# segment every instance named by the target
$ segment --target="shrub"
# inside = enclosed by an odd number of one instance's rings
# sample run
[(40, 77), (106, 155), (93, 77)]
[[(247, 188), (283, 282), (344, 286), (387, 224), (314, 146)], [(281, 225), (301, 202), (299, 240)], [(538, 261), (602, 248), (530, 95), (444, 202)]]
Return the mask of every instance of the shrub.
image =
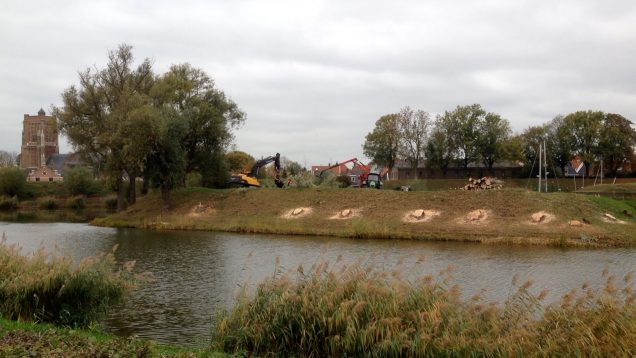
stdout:
[(109, 307), (119, 302), (141, 277), (132, 274), (133, 262), (117, 267), (113, 254), (116, 248), (110, 253), (84, 259), (77, 265), (73, 265), (70, 259), (48, 256), (42, 248), (32, 256), (22, 256), (18, 247), (14, 245), (7, 245), (4, 236), (0, 245), (0, 314), (5, 318), (15, 320), (32, 320), (74, 327), (86, 327), (101, 317)]
[(479, 297), (463, 300), (458, 289), (447, 284), (447, 277), (436, 281), (428, 276), (414, 282), (404, 279), (398, 271), (387, 273), (359, 264), (334, 270), (323, 263), (314, 266), (307, 275), (300, 266), (297, 272), (282, 275), (278, 273), (258, 286), (253, 298), (244, 292), (232, 311), (219, 317), (212, 342), (214, 347), (230, 352), (242, 352), (248, 355), (299, 356), (564, 356), (588, 355), (595, 356), (628, 356), (636, 350), (636, 297), (629, 277), (624, 278), (625, 287), (621, 289), (615, 280), (608, 279), (608, 284), (599, 294), (584, 287), (582, 293), (567, 295), (560, 303), (544, 308), (540, 302), (544, 294), (532, 295), (528, 290), (530, 283), (522, 284), (502, 306), (482, 303)]
[(17, 197), (7, 197), (3, 196), (1, 197), (0, 198), (0, 210), (6, 210), (4, 211), (14, 210), (18, 208), (19, 207), (19, 203)]
[(340, 175), (335, 179), (338, 184), (340, 188), (345, 188), (351, 186), (352, 182), (350, 177), (346, 175)]
[(58, 209), (60, 206), (58, 200), (53, 197), (44, 197), (39, 199), (38, 200), (38, 205), (41, 209), (52, 210)]
[(64, 185), (67, 191), (71, 195), (81, 195), (90, 196), (98, 193), (99, 189), (98, 185), (94, 179), (91, 171), (82, 167), (78, 167), (69, 170), (64, 173)]
[(186, 187), (201, 187), (202, 185), (202, 176), (200, 173), (196, 172), (191, 172), (186, 175)]
[(25, 194), (26, 180), (26, 176), (24, 172), (20, 169), (16, 167), (8, 167), (4, 168), (0, 168), (0, 195), (4, 195), (12, 197), (16, 196), (19, 197), (23, 197)]
[(67, 207), (73, 209), (80, 210), (85, 208), (86, 206), (86, 198), (81, 195), (77, 195), (79, 196), (74, 196), (67, 199)]

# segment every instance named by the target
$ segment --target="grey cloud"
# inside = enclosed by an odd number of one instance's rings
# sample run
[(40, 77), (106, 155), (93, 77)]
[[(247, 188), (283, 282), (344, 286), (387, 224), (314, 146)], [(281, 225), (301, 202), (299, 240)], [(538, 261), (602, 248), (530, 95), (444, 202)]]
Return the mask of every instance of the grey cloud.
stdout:
[(515, 130), (550, 120), (554, 115), (590, 108), (620, 113), (636, 121), (636, 73), (632, 70), (636, 57), (636, 4), (631, 1), (500, 1), (476, 2), (467, 0), (448, 2), (426, 1), (188, 1), (176, 3), (172, 1), (28, 1), (8, 1), (0, 15), (0, 92), (1, 150), (18, 150), (22, 115), (59, 102), (62, 90), (77, 82), (77, 70), (105, 64), (107, 51), (124, 42), (134, 45), (137, 59), (152, 58), (158, 73), (167, 70), (170, 64), (188, 62), (207, 71), (221, 88), (248, 113), (248, 122), (236, 134), (236, 147), (258, 156), (277, 151), (291, 159), (315, 164), (361, 156), (361, 144), (377, 118), (407, 105), (437, 114), (461, 104), (478, 103), (510, 120)]

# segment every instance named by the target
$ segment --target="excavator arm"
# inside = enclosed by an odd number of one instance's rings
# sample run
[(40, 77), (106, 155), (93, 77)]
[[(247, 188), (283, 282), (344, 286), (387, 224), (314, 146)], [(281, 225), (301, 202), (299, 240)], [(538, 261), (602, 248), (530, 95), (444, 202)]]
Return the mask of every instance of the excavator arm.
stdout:
[(277, 187), (282, 188), (284, 185), (280, 177), (281, 168), (280, 161), (280, 154), (276, 152), (276, 155), (267, 157), (259, 160), (253, 165), (249, 172), (246, 173), (232, 174), (228, 184), (231, 186), (260, 187), (261, 185), (257, 178), (258, 178), (258, 174), (261, 168), (273, 162), (274, 163), (275, 175), (274, 180)]

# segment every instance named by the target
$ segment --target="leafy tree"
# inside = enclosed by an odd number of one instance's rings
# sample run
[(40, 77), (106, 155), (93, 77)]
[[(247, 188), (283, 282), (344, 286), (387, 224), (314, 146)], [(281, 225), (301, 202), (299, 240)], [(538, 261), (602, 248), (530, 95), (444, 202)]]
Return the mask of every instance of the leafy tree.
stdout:
[(548, 159), (552, 161), (552, 163), (560, 168), (561, 173), (565, 173), (565, 168), (570, 161), (574, 150), (574, 138), (566, 124), (563, 116), (558, 115), (549, 123), (545, 127), (546, 134), (545, 138), (547, 142), (547, 148), (549, 156)]
[(172, 66), (168, 72), (162, 77), (153, 90), (156, 103), (163, 106), (167, 106), (176, 111), (181, 119), (187, 123), (187, 133), (182, 139), (182, 144), (186, 157), (186, 172), (199, 171), (202, 175), (203, 186), (220, 186), (225, 185), (227, 178), (227, 165), (225, 161), (225, 151), (233, 139), (232, 130), (239, 127), (245, 120), (246, 116), (233, 101), (227, 99), (224, 93), (215, 87), (214, 82), (205, 72), (186, 63)]
[(282, 156), (281, 161), (281, 165), (283, 173), (282, 177), (295, 176), (299, 174), (303, 171), (303, 168), (301, 164)]
[(71, 86), (62, 93), (63, 106), (54, 110), (60, 129), (69, 139), (75, 151), (79, 153), (96, 168), (101, 168), (113, 179), (117, 192), (117, 210), (124, 209), (124, 177), (126, 173), (130, 176), (131, 183), (148, 154), (137, 147), (149, 147), (139, 144), (151, 138), (135, 129), (144, 128), (137, 120), (143, 122), (144, 114), (150, 101), (148, 94), (154, 80), (150, 60), (146, 59), (137, 67), (133, 67), (132, 47), (124, 44), (119, 46), (117, 50), (109, 52), (107, 65), (102, 69), (88, 69), (79, 73), (80, 87)]
[(64, 179), (63, 184), (70, 195), (85, 195), (87, 196), (96, 194), (99, 190), (99, 189), (94, 179), (91, 171), (82, 167), (77, 167), (66, 171), (64, 174)]
[(598, 152), (601, 156), (612, 174), (615, 174), (617, 169), (621, 167), (623, 162), (631, 158), (634, 152), (634, 148), (636, 145), (636, 130), (632, 127), (633, 123), (624, 117), (618, 114), (609, 113), (605, 115), (600, 132), (600, 137), (598, 145)]
[(229, 171), (234, 172), (245, 172), (249, 171), (254, 164), (255, 160), (252, 156), (244, 152), (240, 151), (227, 152), (225, 156), (228, 166)]
[(162, 201), (162, 211), (166, 211), (171, 209), (170, 191), (182, 184), (185, 178), (187, 164), (185, 151), (182, 145), (182, 139), (187, 133), (187, 122), (182, 120), (174, 110), (168, 109), (160, 116), (159, 127), (159, 131), (153, 152), (147, 159), (147, 169), (154, 184), (160, 188)]
[(483, 163), (491, 172), (495, 162), (499, 161), (505, 157), (504, 144), (510, 139), (511, 131), (509, 122), (505, 119), (501, 118), (498, 114), (490, 113), (486, 113), (478, 123), (479, 136), (478, 137), (478, 150)]
[(203, 184), (209, 186), (223, 186), (227, 180), (227, 164), (225, 158), (225, 151), (232, 138), (231, 130), (239, 126), (245, 119), (245, 114), (221, 91), (214, 87), (214, 83), (206, 73), (187, 64), (173, 65), (167, 73), (158, 77), (154, 77), (149, 59), (133, 69), (132, 47), (122, 44), (117, 51), (109, 52), (109, 61), (104, 69), (86, 70), (80, 74), (80, 88), (72, 86), (62, 94), (64, 106), (55, 110), (62, 132), (68, 136), (76, 151), (80, 153), (97, 168), (102, 168), (114, 182), (118, 195), (118, 210), (124, 209), (124, 178), (129, 177), (129, 202), (135, 202), (135, 178), (144, 176), (144, 188), (152, 176), (161, 189), (165, 208), (169, 207), (169, 191), (178, 185), (184, 186), (187, 173), (196, 172), (201, 173)]
[(449, 166), (455, 158), (455, 149), (453, 143), (451, 142), (452, 138), (453, 124), (449, 117), (437, 116), (426, 147), (426, 155), (430, 167), (442, 169), (444, 175), (445, 175)]
[(390, 114), (380, 117), (376, 122), (373, 131), (367, 134), (363, 148), (363, 152), (367, 157), (371, 158), (372, 162), (378, 165), (387, 167), (390, 173), (395, 166), (398, 155), (398, 150), (400, 141), (399, 118), (399, 114)]
[(9, 167), (16, 166), (17, 164), (17, 153), (0, 150), (0, 168), (3, 167)]
[(410, 165), (415, 174), (415, 180), (418, 176), (417, 168), (419, 161), (425, 156), (426, 143), (428, 135), (428, 130), (431, 121), (429, 113), (422, 110), (413, 111), (410, 107), (405, 107), (400, 112), (398, 118), (398, 122), (400, 137), (398, 152)]
[(0, 168), (0, 194), (5, 195), (11, 197), (15, 196), (22, 197), (26, 195), (26, 176), (23, 170), (16, 167), (6, 167), (4, 168)]
[(523, 131), (520, 135), (519, 138), (522, 144), (522, 152), (524, 161), (529, 169), (538, 162), (539, 148), (548, 137), (548, 128), (545, 126), (530, 126)]
[(449, 131), (450, 138), (450, 142), (456, 150), (456, 156), (462, 164), (464, 169), (467, 169), (470, 163), (476, 161), (479, 157), (479, 125), (486, 113), (479, 104), (465, 106), (459, 106), (451, 112), (445, 112), (442, 119)]
[(574, 152), (580, 155), (586, 166), (586, 175), (589, 175), (589, 164), (594, 161), (599, 153), (598, 146), (600, 139), (600, 131), (603, 124), (604, 117), (604, 113), (600, 111), (578, 111), (567, 115), (563, 119), (563, 125), (559, 134), (559, 139), (564, 141), (572, 143), (572, 148)]

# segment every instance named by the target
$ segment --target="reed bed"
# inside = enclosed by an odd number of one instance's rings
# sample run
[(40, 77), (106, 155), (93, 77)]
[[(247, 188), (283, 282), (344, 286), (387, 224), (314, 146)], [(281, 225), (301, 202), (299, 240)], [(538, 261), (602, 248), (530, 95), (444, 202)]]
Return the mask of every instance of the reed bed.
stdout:
[(485, 303), (479, 295), (465, 300), (445, 274), (436, 279), (428, 276), (415, 280), (406, 280), (399, 270), (384, 272), (361, 262), (337, 269), (324, 262), (315, 265), (306, 273), (302, 266), (293, 272), (277, 273), (259, 285), (254, 294), (242, 291), (234, 308), (220, 315), (213, 334), (212, 347), (230, 353), (240, 352), (262, 356), (378, 356), (387, 357), (410, 356), (421, 357), (454, 356), (489, 357), (534, 356), (595, 356), (632, 357), (636, 352), (636, 297), (631, 273), (620, 280), (606, 274), (607, 284), (599, 291), (585, 286), (566, 295), (558, 302), (548, 305), (541, 303), (547, 292), (530, 293), (531, 282), (520, 284), (514, 283), (515, 290), (503, 304)]
[(121, 301), (126, 293), (138, 282), (144, 279), (143, 275), (133, 274), (134, 261), (120, 266), (116, 265), (114, 255), (115, 248), (109, 253), (83, 259), (79, 264), (74, 265), (69, 258), (50, 256), (42, 247), (30, 257), (22, 255), (17, 245), (7, 245), (4, 235), (0, 244), (0, 315), (7, 319), (54, 323), (60, 325), (74, 327), (86, 327), (97, 320), (111, 306)]

